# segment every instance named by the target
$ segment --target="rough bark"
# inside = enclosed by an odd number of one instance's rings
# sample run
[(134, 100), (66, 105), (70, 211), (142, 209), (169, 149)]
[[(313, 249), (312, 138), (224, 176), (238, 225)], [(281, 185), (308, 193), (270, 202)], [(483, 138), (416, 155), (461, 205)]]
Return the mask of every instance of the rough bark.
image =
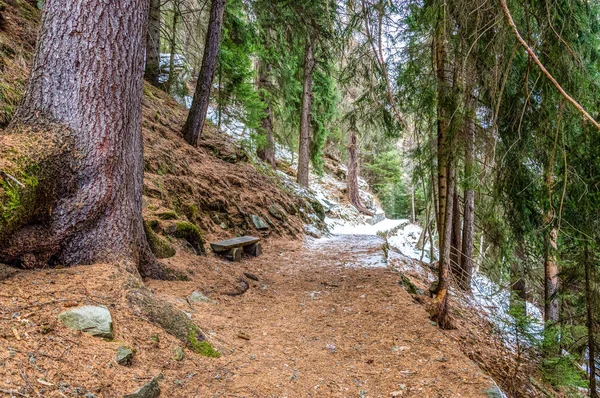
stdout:
[(183, 129), (183, 136), (190, 145), (197, 146), (200, 137), (204, 126), (210, 99), (210, 95), (220, 46), (221, 33), (226, 0), (212, 0), (211, 10), (205, 43), (204, 53), (195, 91), (191, 107)]
[(437, 150), (438, 172), (438, 229), (440, 246), (444, 240), (445, 224), (448, 195), (448, 188), (447, 184), (448, 172), (447, 168), (449, 151), (447, 142), (448, 138), (448, 120), (445, 108), (445, 101), (447, 86), (445, 71), (445, 60), (446, 56), (444, 31), (442, 30), (437, 35), (435, 41), (436, 63), (437, 91), (438, 102), (437, 107)]
[(350, 128), (349, 133), (347, 150), (348, 148), (347, 179), (347, 193), (349, 201), (352, 205), (354, 205), (359, 212), (369, 216), (373, 216), (373, 212), (369, 211), (361, 202), (359, 193), (358, 180), (357, 143), (357, 137), (355, 128)]
[(586, 305), (588, 337), (588, 355), (589, 377), (589, 389), (591, 398), (598, 398), (598, 394), (596, 376), (596, 372), (595, 357), (596, 353), (595, 348), (594, 320), (593, 307), (593, 295), (591, 283), (591, 265), (587, 243), (584, 250), (585, 284)]
[(547, 164), (545, 170), (544, 177), (548, 195), (548, 203), (544, 218), (545, 224), (551, 226), (549, 231), (545, 233), (544, 273), (545, 277), (544, 284), (544, 322), (557, 323), (559, 320), (559, 304), (557, 295), (559, 287), (559, 280), (558, 276), (559, 272), (556, 255), (557, 247), (558, 231), (554, 224), (554, 211), (552, 207), (552, 202), (554, 179), (554, 151), (553, 151)]
[(160, 0), (150, 0), (150, 4), (148, 22), (148, 26), (146, 40), (146, 62), (144, 78), (151, 84), (158, 87), (159, 86), (160, 64), (160, 39), (161, 17)]
[(298, 167), (297, 174), (297, 182), (301, 185), (308, 187), (309, 183), (310, 142), (311, 138), (310, 131), (310, 118), (312, 102), (313, 71), (315, 64), (311, 39), (307, 40), (304, 64), (302, 102), (300, 126), (299, 145)]
[(517, 261), (512, 262), (510, 269), (510, 280), (511, 284), (510, 295), (510, 308), (514, 310), (519, 309), (523, 314), (527, 315), (526, 306), (527, 296), (526, 287), (526, 281), (523, 274), (523, 271), (520, 266), (520, 261), (522, 261), (524, 257), (523, 249), (521, 244), (515, 254)]
[[(62, 147), (60, 161), (49, 162), (45, 159), (43, 174), (29, 176), (37, 180), (28, 189), (35, 191), (43, 188), (50, 196), (35, 195), (36, 215), (10, 228), (14, 231), (2, 241), (0, 257), (5, 261), (32, 266), (51, 260), (65, 265), (84, 264), (129, 259), (138, 264), (144, 276), (159, 277), (164, 275), (150, 252), (143, 227), (141, 214), (143, 165), (141, 130), (141, 104), (144, 55), (144, 32), (149, 4), (143, 0), (120, 0), (105, 4), (89, 0), (74, 2), (59, 0), (50, 0), (45, 5), (43, 21), (29, 80), (21, 107), (17, 111), (8, 134), (21, 134), (19, 140), (38, 140), (48, 126), (54, 147)], [(40, 173), (40, 163), (31, 167), (33, 173)], [(11, 139), (3, 137), (3, 143)]]
[(261, 100), (265, 103), (264, 116), (261, 121), (262, 134), (264, 134), (265, 140), (264, 146), (257, 149), (257, 154), (261, 160), (270, 165), (275, 169), (276, 168), (275, 155), (275, 148), (273, 126), (273, 111), (271, 102), (268, 94), (272, 89), (270, 82), (271, 65), (268, 62), (262, 61), (259, 64), (259, 87), (261, 91)]

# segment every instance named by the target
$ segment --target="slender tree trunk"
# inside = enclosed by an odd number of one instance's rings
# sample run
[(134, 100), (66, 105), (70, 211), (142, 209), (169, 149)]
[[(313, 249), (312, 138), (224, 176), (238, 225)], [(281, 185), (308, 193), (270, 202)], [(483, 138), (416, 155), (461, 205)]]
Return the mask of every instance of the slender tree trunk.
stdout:
[(475, 123), (472, 115), (469, 114), (466, 125), (464, 179), (465, 177), (465, 194), (464, 203), (461, 260), (460, 262), (462, 271), (461, 278), (459, 278), (459, 284), (461, 288), (467, 291), (471, 291), (471, 280), (473, 272), (474, 225), (475, 211), (475, 194), (474, 190), (475, 178), (473, 171), (475, 133)]
[(177, 28), (179, 12), (177, 2), (174, 1), (173, 5), (172, 32), (171, 33), (169, 51), (170, 56), (169, 61), (169, 71), (168, 78), (165, 84), (165, 91), (170, 94), (173, 83), (175, 79), (175, 64), (176, 48)]
[(442, 28), (438, 28), (439, 32), (436, 37), (435, 42), (436, 57), (437, 95), (438, 99), (437, 112), (437, 142), (438, 178), (438, 224), (439, 226), (438, 231), (441, 251), (444, 239), (447, 202), (449, 196), (447, 183), (448, 175), (448, 162), (449, 150), (447, 142), (448, 119), (446, 114), (445, 103), (446, 99), (447, 85), (445, 73), (445, 60), (446, 56), (445, 43), (445, 36)]
[(522, 243), (521, 242), (515, 254), (516, 260), (511, 264), (510, 271), (511, 292), (510, 299), (510, 308), (513, 309), (519, 308), (523, 314), (527, 314), (526, 307), (527, 296), (526, 289), (526, 282), (523, 273), (523, 271), (520, 266), (520, 262), (524, 259), (524, 255), (522, 247)]
[(450, 264), (455, 278), (459, 283), (463, 276), (460, 262), (461, 258), (461, 252), (462, 244), (461, 246), (462, 234), (461, 226), (460, 203), (460, 198), (458, 192), (458, 188), (455, 183), (454, 189), (453, 200), (451, 246)]
[[(50, 0), (45, 3), (43, 20), (29, 81), (22, 103), (13, 120), (11, 130), (42, 131), (44, 140), (56, 136), (62, 152), (54, 158), (42, 159), (34, 188), (39, 191), (28, 196), (35, 216), (18, 225), (11, 226), (10, 237), (1, 244), (0, 258), (26, 267), (51, 260), (66, 265), (87, 264), (125, 260), (138, 264), (143, 276), (163, 277), (162, 270), (150, 252), (142, 224), (143, 151), (141, 135), (141, 106), (145, 40), (144, 31), (148, 14), (148, 2), (144, 0), (117, 0), (106, 3), (89, 0), (72, 1)], [(98, 62), (97, 53), (102, 48), (102, 62)], [(12, 137), (3, 134), (3, 142), (9, 141)], [(49, 152), (51, 157), (52, 149), (39, 142)]]
[(311, 125), (310, 121), (311, 117), (312, 97), (313, 71), (315, 64), (312, 42), (309, 38), (307, 41), (304, 65), (302, 104), (300, 125), (299, 146), (298, 166), (297, 175), (297, 182), (301, 185), (308, 187), (309, 183), (310, 144), (311, 137), (310, 130)]
[(416, 219), (415, 202), (415, 189), (413, 184), (411, 187), (411, 221), (413, 224), (416, 223)]
[(211, 12), (206, 36), (204, 54), (193, 100), (188, 116), (183, 129), (183, 136), (190, 145), (196, 146), (203, 129), (210, 100), (210, 96), (220, 44), (222, 26), (226, 0), (212, 0)]
[(161, 17), (160, 0), (150, 0), (150, 4), (147, 35), (146, 56), (145, 79), (154, 86), (159, 86), (160, 64), (160, 39)]
[(594, 316), (593, 311), (593, 295), (591, 283), (592, 278), (591, 273), (591, 265), (588, 248), (586, 242), (584, 250), (585, 284), (585, 289), (587, 313), (588, 345), (589, 386), (590, 396), (592, 398), (598, 398), (598, 394), (596, 377), (595, 352)]
[[(559, 273), (556, 255), (557, 245), (558, 231), (554, 226), (545, 234), (544, 276), (545, 274), (544, 319), (545, 322), (556, 323), (559, 321), (559, 304), (557, 295), (559, 286), (558, 273)], [(554, 225), (554, 211), (552, 207), (552, 202), (554, 179), (554, 150), (551, 154), (545, 170), (545, 181), (548, 194), (548, 203), (546, 212), (544, 216), (545, 225)]]
[(358, 180), (358, 171), (357, 148), (357, 138), (355, 125), (349, 129), (348, 143), (347, 150), (348, 148), (347, 179), (347, 191), (349, 202), (361, 213), (371, 216), (374, 214), (366, 208), (361, 202), (359, 193)]
[(270, 82), (271, 64), (264, 61), (259, 61), (259, 86), (261, 94), (261, 100), (265, 103), (264, 116), (261, 122), (262, 133), (264, 134), (265, 140), (264, 147), (258, 149), (257, 154), (259, 158), (270, 165), (275, 169), (276, 168), (275, 155), (275, 147), (273, 127), (273, 113), (270, 96), (269, 94), (272, 89)]

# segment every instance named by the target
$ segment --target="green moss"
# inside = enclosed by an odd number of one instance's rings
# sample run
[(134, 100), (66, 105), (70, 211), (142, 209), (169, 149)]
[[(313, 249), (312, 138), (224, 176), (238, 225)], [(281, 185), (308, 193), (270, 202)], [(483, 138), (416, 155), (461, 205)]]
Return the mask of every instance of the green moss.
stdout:
[(173, 220), (178, 218), (178, 216), (176, 212), (174, 211), (165, 211), (157, 214), (158, 218), (159, 218), (163, 220)]
[(168, 258), (174, 256), (176, 252), (174, 248), (170, 246), (167, 242), (162, 239), (154, 232), (152, 228), (148, 222), (144, 222), (144, 228), (148, 241), (151, 250), (156, 257), (160, 259)]
[(145, 96), (151, 99), (156, 99), (156, 98), (152, 92), (151, 88), (146, 84), (144, 84), (143, 92)]
[(205, 340), (199, 342), (196, 336), (197, 334), (195, 330), (191, 330), (189, 334), (188, 339), (191, 349), (195, 352), (203, 356), (208, 357), (218, 358), (222, 355), (216, 350), (215, 350), (209, 342)]
[[(6, 174), (0, 174), (1, 181), (0, 184), (0, 240), (22, 225), (25, 219), (33, 214), (36, 206), (37, 196), (37, 189), (39, 181), (36, 175), (28, 172), (19, 172), (12, 175), (18, 182), (15, 181)], [(30, 167), (33, 171), (36, 167)]]
[(203, 238), (199, 229), (193, 224), (189, 222), (180, 222), (176, 224), (176, 229), (174, 234), (177, 238), (184, 239), (190, 243), (195, 250), (199, 253), (205, 253), (205, 249), (204, 246), (205, 242)]

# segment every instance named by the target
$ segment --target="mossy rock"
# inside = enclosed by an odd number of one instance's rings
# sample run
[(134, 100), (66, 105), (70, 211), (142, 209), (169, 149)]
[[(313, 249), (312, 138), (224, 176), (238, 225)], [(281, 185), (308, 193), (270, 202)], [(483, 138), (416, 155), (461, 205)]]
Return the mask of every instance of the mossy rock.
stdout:
[(205, 254), (205, 242), (200, 231), (198, 227), (193, 224), (189, 222), (180, 222), (175, 224), (175, 229), (173, 235), (178, 238), (186, 240), (199, 254)]
[(319, 219), (319, 220), (324, 221), (325, 219), (325, 212), (324, 208), (321, 203), (317, 200), (312, 200), (312, 198), (309, 202), (311, 207), (314, 211)]
[(208, 357), (219, 358), (221, 355), (208, 341), (204, 340), (201, 341), (196, 338), (197, 334), (193, 331), (190, 331), (188, 338), (190, 345), (191, 349), (195, 352), (203, 356)]
[(161, 238), (158, 234), (155, 233), (149, 222), (144, 222), (144, 228), (148, 241), (151, 250), (155, 256), (159, 259), (169, 258), (174, 256), (176, 253), (175, 249), (167, 242)]

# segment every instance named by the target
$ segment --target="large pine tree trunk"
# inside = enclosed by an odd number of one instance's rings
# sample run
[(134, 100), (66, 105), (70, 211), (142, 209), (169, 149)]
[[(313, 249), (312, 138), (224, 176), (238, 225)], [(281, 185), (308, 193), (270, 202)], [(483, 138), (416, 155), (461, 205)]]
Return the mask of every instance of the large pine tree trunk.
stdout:
[(357, 137), (355, 128), (353, 125), (349, 131), (348, 143), (347, 184), (347, 191), (349, 202), (356, 207), (359, 212), (372, 217), (373, 213), (366, 208), (361, 202), (359, 193), (358, 180), (358, 171), (357, 148)]
[(147, 35), (146, 54), (145, 79), (154, 86), (159, 86), (160, 64), (160, 39), (161, 17), (161, 10), (160, 8), (161, 0), (150, 0), (150, 4)]
[(214, 75), (219, 52), (222, 26), (226, 0), (212, 0), (211, 10), (205, 43), (204, 53), (201, 67), (191, 107), (183, 129), (183, 136), (190, 145), (196, 146), (203, 129), (209, 104)]
[(313, 71), (315, 64), (311, 39), (307, 40), (304, 66), (302, 104), (300, 125), (299, 146), (298, 166), (297, 175), (297, 182), (302, 185), (308, 187), (309, 183), (310, 144), (311, 137), (310, 132), (311, 122), (310, 124), (311, 114), (312, 95), (313, 75)]
[(259, 158), (270, 165), (275, 169), (276, 168), (275, 155), (275, 147), (273, 127), (273, 111), (269, 94), (272, 88), (270, 82), (271, 65), (267, 62), (261, 61), (259, 64), (259, 87), (261, 90), (261, 100), (265, 103), (264, 116), (261, 121), (262, 134), (263, 132), (265, 139), (264, 146), (258, 149), (257, 154)]
[[(1, 256), (4, 260), (30, 267), (50, 259), (66, 265), (82, 264), (127, 259), (140, 264), (143, 276), (161, 276), (160, 270), (150, 253), (142, 224), (141, 205), (142, 200), (143, 156), (141, 133), (141, 99), (145, 41), (144, 32), (149, 4), (144, 0), (122, 0), (105, 3), (88, 0), (76, 1), (52, 0), (45, 3), (44, 16), (30, 77), (23, 101), (14, 118), (11, 131), (20, 133), (19, 141), (38, 140), (39, 133), (51, 135), (59, 148), (60, 156), (52, 160), (37, 158), (45, 165), (30, 168), (36, 181), (31, 192), (44, 186), (44, 195), (32, 193), (36, 208), (35, 216), (22, 219), (24, 225), (11, 225), (12, 232), (3, 243)], [(53, 149), (48, 148), (43, 156), (53, 157)]]
[(144, 68), (145, 28), (148, 11), (148, 0), (114, 0), (107, 2), (92, 0), (50, 0), (45, 3), (42, 25), (29, 80), (23, 101), (8, 129), (0, 134), (0, 171), (13, 182), (0, 181), (0, 261), (23, 266), (41, 266), (53, 262), (68, 266), (104, 262), (114, 263), (123, 278), (115, 280), (134, 313), (163, 328), (201, 353), (210, 347), (201, 330), (181, 311), (167, 302), (156, 299), (139, 281), (139, 276), (162, 277), (167, 276), (150, 251), (144, 231), (142, 217), (143, 150), (141, 130), (142, 77)]

